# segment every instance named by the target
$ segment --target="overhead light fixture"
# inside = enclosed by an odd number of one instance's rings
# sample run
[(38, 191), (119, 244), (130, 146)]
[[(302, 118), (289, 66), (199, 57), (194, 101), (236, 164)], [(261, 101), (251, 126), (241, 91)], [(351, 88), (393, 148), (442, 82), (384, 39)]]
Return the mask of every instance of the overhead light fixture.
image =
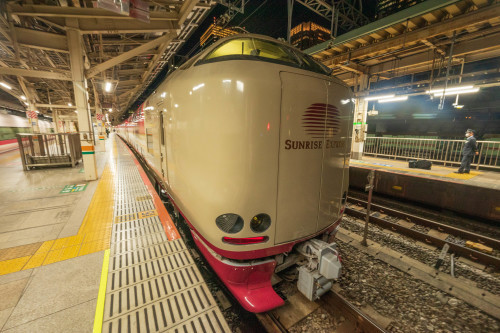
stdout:
[[(464, 86), (448, 87), (446, 88), (446, 92), (451, 92), (456, 91), (473, 89), (474, 88), (471, 84), (470, 86)], [(426, 91), (426, 93), (435, 94), (442, 94), (445, 90), (445, 88), (438, 88), (440, 89), (435, 89)]]
[(379, 103), (393, 102), (400, 101), (406, 101), (408, 98), (408, 96), (398, 96), (398, 97), (383, 99), (378, 100)]
[(72, 105), (72, 103), (68, 103), (68, 106), (71, 107)]
[(111, 82), (107, 81), (105, 84), (105, 91), (107, 92), (111, 92), (112, 84)]
[(0, 85), (9, 90), (13, 89), (12, 88), (11, 86), (3, 82), (0, 82)]
[(365, 97), (364, 100), (366, 101), (377, 100), (391, 98), (395, 97), (395, 95), (393, 94), (389, 95), (373, 96)]
[(471, 89), (466, 89), (460, 90), (448, 91), (448, 90), (443, 94), (443, 92), (438, 93), (434, 93), (434, 97), (439, 97), (443, 95), (445, 96), (452, 95), (464, 94), (469, 93), (474, 93), (479, 91), (479, 88), (473, 88)]
[(112, 112), (112, 108), (109, 108), (108, 111), (111, 112)]
[(458, 109), (462, 109), (464, 106), (464, 105), (453, 104), (454, 108)]
[(23, 95), (21, 95), (20, 98), (24, 101), (26, 101), (26, 97)]
[(39, 113), (39, 111), (37, 110), (34, 112)]
[(29, 103), (25, 102), (23, 103), (27, 106), (29, 106)]
[(160, 96), (162, 97), (160, 98), (165, 98), (166, 96), (166, 92), (163, 92)]

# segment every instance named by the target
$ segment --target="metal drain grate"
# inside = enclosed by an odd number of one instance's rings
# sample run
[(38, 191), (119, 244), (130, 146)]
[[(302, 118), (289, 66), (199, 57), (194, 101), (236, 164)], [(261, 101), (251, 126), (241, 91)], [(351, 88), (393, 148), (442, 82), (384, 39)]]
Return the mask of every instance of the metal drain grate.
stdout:
[[(194, 332), (230, 332), (227, 324), (182, 239), (168, 241), (152, 198), (142, 180), (135, 164), (129, 155), (120, 153), (117, 158), (115, 180), (115, 199), (113, 231), (111, 241), (109, 269), (104, 314), (103, 332), (175, 332), (179, 333)], [(125, 151), (123, 145), (119, 143), (119, 151)]]

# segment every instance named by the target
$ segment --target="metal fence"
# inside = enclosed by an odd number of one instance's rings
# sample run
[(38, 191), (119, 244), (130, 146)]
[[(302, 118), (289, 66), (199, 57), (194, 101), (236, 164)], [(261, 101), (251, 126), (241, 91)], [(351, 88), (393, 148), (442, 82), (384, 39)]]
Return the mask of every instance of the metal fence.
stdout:
[(59, 166), (70, 166), (74, 167), (82, 158), (82, 154), (79, 136), (79, 134), (75, 133), (49, 134), (27, 134), (21, 133), (16, 135), (20, 151), (23, 169), (27, 171), (34, 167)]
[[(418, 139), (409, 138), (371, 137), (367, 137), (364, 144), (364, 155), (378, 157), (385, 157), (397, 159), (424, 159), (439, 163), (446, 165), (459, 165), (462, 158), (462, 150), (465, 140)], [(500, 141), (477, 141), (479, 154), (474, 157), (472, 164), (476, 169), (483, 168), (491, 168), (500, 169)]]

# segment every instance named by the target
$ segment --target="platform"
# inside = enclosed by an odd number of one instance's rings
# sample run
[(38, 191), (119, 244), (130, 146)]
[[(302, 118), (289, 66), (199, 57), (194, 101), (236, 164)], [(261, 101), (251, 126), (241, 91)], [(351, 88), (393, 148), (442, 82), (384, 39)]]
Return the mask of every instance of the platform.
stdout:
[(158, 196), (138, 162), (126, 146), (118, 138), (112, 137), (107, 144), (107, 152), (97, 152), (99, 181), (85, 182), (81, 167), (44, 169), (23, 172), (17, 151), (0, 154), (0, 201), (3, 214), (0, 218), (0, 324), (0, 332), (121, 332), (223, 332), (229, 329), (216, 303)]
[(444, 166), (437, 164), (432, 165), (431, 170), (428, 170), (409, 168), (407, 161), (384, 158), (377, 158), (364, 156), (362, 160), (351, 160), (351, 166), (368, 167), (378, 169), (382, 169), (397, 173), (402, 173), (410, 175), (427, 177), (428, 178), (448, 181), (452, 181), (476, 186), (480, 187), (491, 188), (500, 190), (500, 170), (498, 171), (476, 170), (472, 167), (470, 174), (458, 174), (453, 172), (458, 171), (458, 166)]
[(500, 180), (500, 172), (480, 170), (471, 170), (470, 174), (457, 174), (458, 167), (435, 165), (429, 170), (409, 168), (407, 161), (377, 158), (364, 156), (362, 160), (350, 160), (350, 188), (364, 189), (367, 182), (366, 177), (371, 169), (376, 169), (375, 192), (394, 197), (421, 203), (438, 208), (448, 210), (475, 217), (485, 218), (494, 221), (500, 219), (500, 204), (499, 200)]

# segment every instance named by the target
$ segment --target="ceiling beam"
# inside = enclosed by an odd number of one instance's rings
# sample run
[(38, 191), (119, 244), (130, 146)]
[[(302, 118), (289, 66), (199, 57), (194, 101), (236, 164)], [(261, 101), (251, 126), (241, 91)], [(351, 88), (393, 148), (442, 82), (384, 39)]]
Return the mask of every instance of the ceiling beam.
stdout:
[(34, 30), (16, 27), (14, 28), (18, 43), (23, 46), (33, 48), (42, 49), (60, 52), (68, 52), (66, 36), (52, 33), (45, 32)]
[(71, 76), (69, 71), (61, 72), (52, 72), (35, 70), (31, 70), (16, 68), (12, 68), (0, 67), (0, 74), (9, 75), (17, 75), (23, 77), (32, 77), (48, 79), (62, 80), (66, 80), (71, 81)]
[(198, 0), (185, 0), (181, 7), (179, 11), (178, 19), (178, 23), (180, 27), (185, 21), (190, 12), (192, 11), (196, 4), (197, 4)]
[[(21, 5), (13, 3), (8, 3), (11, 15), (15, 16), (48, 17), (75, 18), (103, 19), (122, 20), (138, 22), (134, 17), (126, 16), (103, 9), (99, 8), (88, 8), (66, 7), (39, 5), (33, 5), (25, 4)], [(152, 11), (150, 14), (150, 21), (165, 21), (167, 20), (174, 21), (178, 20), (178, 14), (174, 12), (164, 12)]]
[(342, 68), (348, 71), (353, 72), (359, 74), (367, 74), (369, 70), (369, 68), (365, 66), (350, 62), (351, 63), (345, 64), (341, 64), (335, 65)]
[(82, 34), (97, 34), (101, 33), (105, 34), (136, 33), (147, 33), (170, 32), (179, 29), (179, 26), (176, 21), (152, 21), (149, 23), (138, 21), (131, 22), (122, 20), (117, 20), (113, 21), (101, 19), (79, 19), (79, 29)]
[(139, 55), (146, 51), (156, 47), (164, 43), (171, 41), (177, 35), (174, 33), (168, 33), (147, 43), (121, 54), (116, 57), (99, 64), (88, 70), (86, 74), (87, 78), (90, 78), (103, 71), (127, 60), (134, 57)]
[(326, 41), (304, 51), (311, 55), (342, 44), (349, 41), (358, 39), (361, 36), (375, 34), (387, 34), (384, 29), (391, 26), (406, 22), (408, 20), (422, 15), (428, 12), (457, 2), (462, 0), (428, 0), (397, 12), (394, 14), (390, 15), (341, 35), (334, 40), (331, 46), (332, 40)]
[[(500, 40), (500, 33), (489, 35), (489, 36), (455, 44), (453, 54), (454, 58), (458, 58), (475, 54), (488, 52), (492, 50), (500, 50), (500, 45), (497, 40)], [(407, 68), (416, 67), (432, 63), (433, 56), (428, 53), (434, 51), (429, 49), (429, 51), (416, 54), (399, 59), (397, 69), (395, 70), (405, 72)], [(394, 70), (394, 61), (392, 60), (376, 65), (370, 67), (369, 73), (371, 74), (386, 73)]]
[(322, 62), (326, 65), (330, 66), (346, 60), (346, 58), (355, 59), (380, 52), (388, 52), (390, 49), (403, 47), (403, 45), (407, 45), (442, 34), (450, 31), (463, 29), (469, 26), (485, 22), (500, 17), (500, 4), (494, 4), (469, 13), (422, 28), (378, 42), (372, 45), (368, 45), (351, 51), (347, 53), (340, 54)]

